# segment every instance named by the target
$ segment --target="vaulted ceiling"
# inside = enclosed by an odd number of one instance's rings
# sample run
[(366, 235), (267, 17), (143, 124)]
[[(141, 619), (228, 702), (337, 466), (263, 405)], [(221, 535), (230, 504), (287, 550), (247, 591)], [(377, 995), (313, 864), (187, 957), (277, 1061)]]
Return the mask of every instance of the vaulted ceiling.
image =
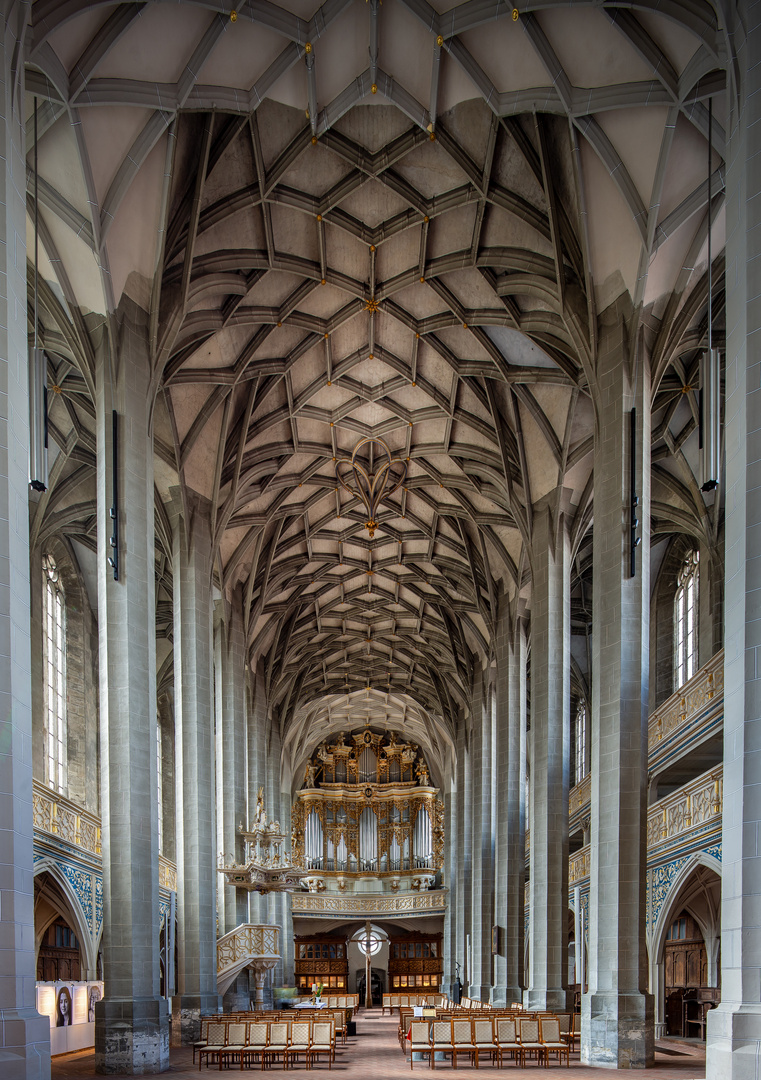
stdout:
[[(206, 498), (212, 523), (217, 587), (228, 598), (239, 589), (249, 647), (294, 758), (355, 718), (404, 726), (444, 760), (459, 718), (468, 712), (473, 670), (490, 659), (498, 604), (530, 608), (533, 516), (537, 503), (561, 486), (577, 554), (590, 543), (597, 314), (624, 293), (630, 306), (632, 341), (643, 335), (654, 366), (653, 534), (687, 531), (715, 545), (719, 510), (697, 485), (697, 356), (705, 334), (709, 96), (713, 99), (712, 205), (714, 253), (723, 247), (724, 43), (708, 3), (532, 3), (515, 11), (505, 3), (345, 0), (241, 3), (234, 20), (222, 3), (34, 1), (28, 39), (27, 128), (31, 192), (35, 95), (37, 111), (42, 334), (50, 354), (51, 428), (56, 447), (49, 491), (32, 509), (34, 539), (66, 534), (85, 568), (95, 543), (94, 365), (98, 336), (125, 296), (151, 313), (151, 351), (159, 389), (155, 413), (159, 596), (158, 622), (169, 652), (171, 571), (165, 504), (177, 488)], [(382, 502), (372, 539), (364, 507), (338, 484), (334, 468), (365, 437), (382, 438), (407, 472), (402, 486)], [(368, 443), (360, 453), (371, 470), (382, 448)]]

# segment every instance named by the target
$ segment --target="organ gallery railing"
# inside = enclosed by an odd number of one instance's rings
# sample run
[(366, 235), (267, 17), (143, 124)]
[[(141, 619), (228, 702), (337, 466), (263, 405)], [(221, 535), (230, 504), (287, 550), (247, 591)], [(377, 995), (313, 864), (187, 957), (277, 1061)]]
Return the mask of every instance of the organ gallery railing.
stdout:
[(331, 893), (316, 894), (304, 893), (292, 895), (292, 914), (329, 914), (359, 918), (408, 913), (414, 914), (436, 913), (443, 912), (446, 907), (446, 893), (442, 891), (416, 893), (399, 893), (392, 895), (354, 894), (349, 896)]

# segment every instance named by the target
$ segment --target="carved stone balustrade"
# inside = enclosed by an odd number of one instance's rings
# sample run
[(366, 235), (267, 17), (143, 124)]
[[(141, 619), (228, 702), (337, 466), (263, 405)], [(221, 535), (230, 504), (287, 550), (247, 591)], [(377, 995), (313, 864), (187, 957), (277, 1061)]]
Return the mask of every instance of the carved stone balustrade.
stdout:
[(85, 810), (48, 787), (35, 780), (33, 784), (33, 825), (35, 830), (48, 833), (65, 843), (92, 855), (101, 856), (101, 824), (98, 816)]
[(721, 835), (723, 791), (723, 768), (720, 764), (653, 805), (649, 808), (647, 826), (647, 842), (649, 858), (652, 849), (699, 838), (702, 842), (714, 834)]
[(651, 714), (648, 726), (648, 767), (651, 772), (660, 772), (673, 761), (681, 757), (689, 747), (699, 744), (720, 731), (723, 725), (724, 697), (724, 649), (713, 656), (688, 682)]
[(254, 971), (256, 990), (256, 1007), (260, 1010), (263, 1006), (263, 983), (266, 972), (275, 966), (280, 957), (280, 927), (275, 925), (262, 924), (242, 924), (233, 930), (221, 936), (217, 941), (217, 987), (219, 995), (223, 995), (240, 972), (249, 966)]
[(392, 894), (358, 894), (348, 895), (329, 893), (316, 894), (308, 893), (299, 893), (292, 896), (293, 915), (322, 915), (334, 917), (365, 918), (399, 915), (427, 915), (444, 913), (446, 906), (446, 890), (399, 892)]

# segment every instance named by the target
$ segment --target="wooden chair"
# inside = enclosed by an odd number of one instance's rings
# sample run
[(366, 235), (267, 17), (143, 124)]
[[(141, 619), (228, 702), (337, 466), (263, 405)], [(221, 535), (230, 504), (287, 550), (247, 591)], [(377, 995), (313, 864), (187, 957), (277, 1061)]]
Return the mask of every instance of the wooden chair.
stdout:
[[(432, 1051), (430, 1059), (431, 1063), (431, 1067), (435, 1069), (435, 1059), (437, 1053), (453, 1055), (452, 1034), (451, 1021), (434, 1021), (432, 1025), (432, 1034), (431, 1039)], [(454, 1059), (452, 1063), (454, 1066)]]
[(490, 1055), (493, 1065), (500, 1053), (495, 1041), (494, 1029), (492, 1020), (479, 1020), (473, 1021), (473, 1042), (475, 1050), (475, 1064), (478, 1069), (481, 1055)]
[(432, 1049), (430, 1033), (430, 1026), (427, 1020), (416, 1019), (411, 1021), (410, 1028), (410, 1037), (409, 1041), (410, 1047), (410, 1066), (412, 1071), (415, 1053), (424, 1054), (428, 1054), (428, 1062), (430, 1067), (431, 1061)]
[(246, 1064), (251, 1065), (258, 1056), (262, 1070), (264, 1068), (266, 1047), (268, 1042), (270, 1022), (255, 1020), (248, 1023), (248, 1040), (241, 1056), (241, 1069)]
[(453, 1067), (457, 1068), (457, 1058), (458, 1054), (468, 1054), (472, 1061), (476, 1055), (476, 1050), (473, 1039), (472, 1021), (469, 1019), (455, 1019), (451, 1021), (452, 1034), (451, 1038), (453, 1050), (453, 1058), (452, 1063)]
[(525, 1062), (525, 1057), (536, 1057), (537, 1065), (541, 1064), (545, 1059), (545, 1049), (539, 1037), (539, 1019), (520, 1017), (518, 1021), (518, 1036), (523, 1052)]
[(210, 1020), (207, 1018), (201, 1018), (200, 1036), (199, 1040), (193, 1043), (193, 1065), (195, 1062), (196, 1053), (206, 1046), (208, 1041), (208, 1027)]
[(286, 1068), (290, 1062), (298, 1059), (301, 1054), (304, 1058), (305, 1066), (309, 1068), (309, 1053), (311, 1041), (311, 1032), (312, 1024), (308, 1021), (292, 1022), (288, 1048), (285, 1052)]
[(311, 1068), (313, 1059), (318, 1059), (322, 1055), (327, 1055), (330, 1069), (335, 1055), (335, 1028), (331, 1022), (315, 1022), (312, 1027), (312, 1033), (308, 1053), (308, 1067)]
[(282, 1057), (284, 1070), (286, 1066), (286, 1053), (289, 1043), (287, 1022), (273, 1022), (267, 1025), (268, 1031), (267, 1043), (262, 1055), (262, 1068), (268, 1063), (273, 1064), (279, 1056)]
[(224, 1046), (219, 1049), (218, 1056), (219, 1069), (241, 1063), (241, 1056), (246, 1047), (247, 1029), (246, 1021), (232, 1020), (227, 1025), (226, 1040)]
[(209, 1021), (207, 1029), (207, 1041), (206, 1046), (199, 1048), (198, 1054), (199, 1066), (199, 1072), (201, 1068), (205, 1056), (207, 1059), (207, 1068), (209, 1063), (209, 1058), (218, 1061), (219, 1050), (223, 1048), (226, 1042), (227, 1024), (223, 1021)]
[(540, 1018), (539, 1023), (539, 1037), (545, 1049), (545, 1062), (548, 1066), (551, 1055), (557, 1055), (559, 1064), (562, 1064), (562, 1058), (565, 1054), (567, 1067), (570, 1067), (570, 1048), (567, 1042), (561, 1039), (560, 1025), (557, 1018)]

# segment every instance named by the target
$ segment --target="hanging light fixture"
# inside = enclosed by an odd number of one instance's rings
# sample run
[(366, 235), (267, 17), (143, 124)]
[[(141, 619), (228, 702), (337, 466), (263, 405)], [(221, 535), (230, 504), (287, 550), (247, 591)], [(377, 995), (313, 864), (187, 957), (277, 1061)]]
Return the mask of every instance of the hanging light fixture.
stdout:
[(701, 358), (700, 422), (701, 488), (705, 493), (718, 488), (721, 471), (721, 360), (719, 350), (712, 346), (712, 278), (711, 195), (712, 135), (712, 99), (709, 98), (708, 133), (708, 198), (707, 225), (708, 289), (707, 348)]
[[(360, 440), (350, 458), (341, 458), (336, 461), (335, 470), (337, 479), (348, 493), (362, 502), (367, 512), (368, 518), (365, 524), (371, 539), (378, 526), (377, 516), (378, 508), (382, 500), (395, 492), (403, 482), (407, 474), (407, 464), (400, 457), (392, 458), (389, 448), (382, 439), (370, 436)], [(367, 444), (377, 445), (381, 449), (380, 463), (372, 470), (364, 466), (359, 459), (359, 451)], [(400, 469), (398, 476), (392, 476), (392, 469), (398, 465)]]
[(38, 347), (38, 181), (37, 101), (35, 97), (34, 104), (34, 310), (34, 340), (28, 355), (29, 409), (29, 484), (32, 489), (39, 492), (46, 491), (48, 483), (48, 434), (47, 411), (47, 359), (44, 351)]

